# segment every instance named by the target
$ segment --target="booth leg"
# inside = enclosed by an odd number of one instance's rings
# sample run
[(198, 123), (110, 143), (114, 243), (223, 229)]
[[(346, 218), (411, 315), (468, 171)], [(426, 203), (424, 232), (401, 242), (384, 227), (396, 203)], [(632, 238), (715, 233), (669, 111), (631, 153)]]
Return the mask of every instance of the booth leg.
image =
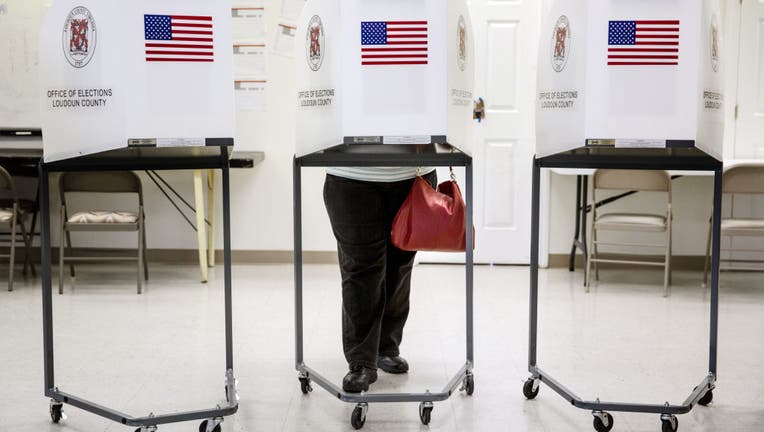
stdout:
[[(299, 371), (304, 363), (303, 350), (303, 280), (302, 267), (303, 263), (302, 246), (302, 223), (301, 200), (301, 165), (296, 157), (293, 163), (293, 199), (294, 247), (295, 311), (295, 367)], [(306, 377), (301, 377), (301, 383), (304, 383), (303, 388), (305, 389), (309, 388), (309, 382)]]
[(530, 299), (529, 322), (529, 344), (528, 361), (529, 371), (531, 371), (537, 366), (537, 336), (538, 314), (538, 279), (539, 257), (539, 225), (540, 203), (540, 166), (534, 157), (532, 172), (531, 242), (530, 259)]
[(44, 365), (44, 390), (46, 396), (51, 397), (54, 389), (54, 354), (53, 331), (52, 296), (51, 265), (52, 261), (51, 256), (50, 204), (49, 199), (49, 174), (47, 169), (41, 161), (39, 168), (39, 186), (41, 257), (42, 302), (43, 311), (42, 316), (43, 321)]
[(717, 347), (718, 331), (719, 285), (720, 259), (722, 188), (722, 178), (723, 172), (721, 167), (714, 172), (714, 197), (712, 227), (712, 268), (711, 279), (710, 316), (709, 373), (716, 377), (717, 369)]
[(228, 148), (221, 146), (222, 186), (223, 224), (223, 229), (224, 243), (223, 248), (224, 260), (225, 320), (226, 342), (226, 372), (232, 375), (233, 365), (233, 330), (232, 307), (232, 274), (231, 239), (230, 182), (230, 174)]

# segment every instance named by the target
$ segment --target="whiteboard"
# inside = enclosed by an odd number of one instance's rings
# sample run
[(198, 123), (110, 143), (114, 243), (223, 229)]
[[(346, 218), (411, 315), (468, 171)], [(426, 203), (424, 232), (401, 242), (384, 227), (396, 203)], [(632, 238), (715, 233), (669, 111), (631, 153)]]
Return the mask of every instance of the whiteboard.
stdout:
[(38, 42), (40, 29), (46, 11), (52, 0), (0, 0), (0, 129), (15, 129), (40, 128), (41, 124), (38, 91)]

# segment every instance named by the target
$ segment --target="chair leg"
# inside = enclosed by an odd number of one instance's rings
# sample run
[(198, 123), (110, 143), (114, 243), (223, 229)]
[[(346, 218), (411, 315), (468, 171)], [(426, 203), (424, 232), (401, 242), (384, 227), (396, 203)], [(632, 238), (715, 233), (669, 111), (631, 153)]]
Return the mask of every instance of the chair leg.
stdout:
[(671, 266), (672, 244), (672, 215), (669, 209), (667, 221), (666, 234), (666, 253), (664, 263), (664, 297), (669, 297), (671, 293)]
[(710, 256), (711, 243), (712, 229), (712, 225), (713, 224), (709, 223), (708, 235), (707, 238), (706, 253), (704, 261), (704, 271), (703, 288), (707, 287), (708, 279), (709, 264)]
[[(595, 257), (598, 257), (598, 248), (597, 241), (598, 241), (596, 228), (595, 230), (594, 225), (592, 228), (592, 247), (590, 248)], [(594, 264), (595, 280), (599, 281), (600, 277), (599, 276), (599, 267), (598, 262), (595, 258)]]
[[(72, 242), (71, 239), (71, 232), (64, 230), (66, 240), (66, 244), (70, 252), (72, 252), (73, 248)], [(74, 278), (76, 277), (75, 271), (75, 267), (74, 262), (70, 263), (70, 275), (73, 279)]]
[(673, 276), (673, 227), (672, 229), (672, 233), (669, 237), (669, 244), (668, 267), (668, 283), (670, 287), (673, 283), (672, 274)]
[(142, 243), (143, 257), (142, 257), (144, 277), (145, 281), (149, 281), (149, 273), (147, 259), (147, 250), (145, 224), (145, 216), (143, 222), (141, 229)]
[(208, 170), (208, 178), (207, 182), (208, 190), (207, 213), (207, 218), (209, 221), (209, 225), (207, 235), (208, 240), (207, 245), (208, 250), (207, 252), (208, 266), (211, 268), (215, 266), (215, 170)]
[(588, 254), (586, 256), (585, 284), (586, 289), (585, 293), (590, 293), (591, 273), (592, 261), (596, 259), (596, 255), (592, 247), (594, 243), (594, 237), (595, 239), (594, 230), (592, 226), (592, 229), (590, 239), (590, 245)]
[(206, 283), (208, 279), (208, 266), (207, 255), (205, 214), (202, 175), (202, 170), (195, 170), (193, 175), (195, 198), (195, 208), (199, 264), (202, 283)]
[(25, 246), (25, 252), (23, 270), (23, 276), (28, 276), (30, 268), (33, 276), (35, 276), (35, 272), (33, 263), (31, 261), (31, 254), (32, 240), (31, 235), (27, 233), (23, 220), (20, 223), (20, 227), (22, 236)]
[(8, 287), (8, 291), (13, 291), (14, 272), (15, 256), (16, 233), (17, 223), (17, 217), (16, 212), (14, 207), (14, 213), (12, 218), (11, 227), (10, 257), (9, 264)]
[(64, 288), (64, 266), (65, 258), (64, 260), (65, 250), (65, 240), (66, 236), (65, 225), (64, 212), (62, 208), (61, 215), (62, 217), (60, 222), (59, 235), (59, 284), (59, 295), (63, 294)]
[[(30, 251), (33, 246), (38, 214), (38, 207), (36, 206), (32, 213), (32, 217), (30, 229), (28, 234), (29, 238), (29, 245)], [(36, 278), (36, 271), (34, 263), (29, 255), (28, 259), (31, 270), (32, 276)]]
[(143, 269), (144, 261), (144, 249), (143, 226), (142, 215), (139, 215), (138, 228), (138, 232), (137, 265), (137, 294), (142, 294), (142, 288), (144, 272)]
[(664, 260), (664, 297), (670, 297), (670, 256), (671, 252), (670, 239), (666, 246), (666, 252)]

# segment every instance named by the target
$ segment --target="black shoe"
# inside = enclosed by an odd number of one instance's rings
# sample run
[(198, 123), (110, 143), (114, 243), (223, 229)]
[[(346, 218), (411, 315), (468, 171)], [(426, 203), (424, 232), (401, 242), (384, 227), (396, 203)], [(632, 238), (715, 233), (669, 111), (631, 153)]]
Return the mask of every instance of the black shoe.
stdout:
[(377, 370), (360, 366), (353, 366), (343, 380), (343, 390), (352, 393), (356, 393), (368, 391), (369, 385), (377, 381)]
[(407, 361), (403, 358), (399, 356), (392, 357), (379, 355), (378, 360), (378, 367), (384, 371), (388, 373), (395, 374), (400, 374), (408, 372), (409, 368)]

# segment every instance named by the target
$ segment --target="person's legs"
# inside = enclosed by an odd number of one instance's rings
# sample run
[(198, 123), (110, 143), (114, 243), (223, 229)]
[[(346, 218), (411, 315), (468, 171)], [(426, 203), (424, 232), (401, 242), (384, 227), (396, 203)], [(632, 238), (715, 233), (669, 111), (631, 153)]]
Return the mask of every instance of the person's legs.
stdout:
[(341, 274), (343, 304), (342, 309), (343, 347), (351, 372), (364, 368), (375, 370), (373, 376), (369, 378), (372, 383), (376, 378), (376, 365), (382, 316), (385, 310), (385, 297), (384, 293), (387, 243), (390, 229), (386, 229), (383, 193), (374, 183), (356, 181), (328, 175), (324, 187), (324, 199), (334, 234), (337, 240)]
[(399, 347), (402, 340), (403, 330), (408, 316), (409, 310), (410, 283), (415, 253), (401, 250), (388, 242), (387, 247), (387, 262), (385, 292), (386, 300), (380, 336), (379, 355), (390, 357), (395, 357), (400, 355)]
[[(385, 291), (386, 301), (380, 336), (379, 355), (393, 360), (389, 361), (385, 359), (385, 364), (380, 363), (385, 371), (401, 373), (408, 370), (408, 364), (402, 359), (394, 359), (400, 355), (399, 347), (402, 340), (403, 331), (409, 312), (409, 303), (411, 275), (416, 252), (400, 250), (391, 243), (388, 235), (387, 244), (387, 261), (385, 283)], [(408, 195), (414, 180), (392, 184), (388, 194), (388, 216), (390, 227), (398, 210)], [(423, 177), (434, 187), (437, 180), (435, 171)]]

